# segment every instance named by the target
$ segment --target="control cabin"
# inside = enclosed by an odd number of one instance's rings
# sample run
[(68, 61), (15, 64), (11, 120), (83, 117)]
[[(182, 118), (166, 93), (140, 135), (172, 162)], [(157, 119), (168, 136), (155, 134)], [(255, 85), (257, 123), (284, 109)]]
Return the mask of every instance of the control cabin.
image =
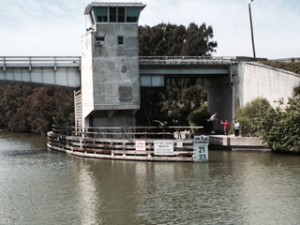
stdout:
[(75, 108), (76, 126), (89, 127), (110, 127), (135, 126), (135, 113), (140, 107), (140, 93), (139, 60), (138, 27), (139, 16), (145, 5), (141, 3), (116, 3), (94, 2), (86, 7), (84, 13), (90, 20), (90, 26), (87, 31), (82, 40), (81, 85), (81, 90), (75, 94)]

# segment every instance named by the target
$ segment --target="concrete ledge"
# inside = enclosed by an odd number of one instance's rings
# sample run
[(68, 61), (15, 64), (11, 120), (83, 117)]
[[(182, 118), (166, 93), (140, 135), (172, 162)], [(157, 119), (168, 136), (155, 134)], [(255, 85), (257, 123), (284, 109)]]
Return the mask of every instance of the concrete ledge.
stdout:
[(229, 136), (223, 135), (210, 135), (209, 142), (209, 144), (210, 148), (215, 149), (226, 149), (234, 151), (239, 150), (246, 150), (267, 151), (271, 150), (266, 147), (261, 139), (256, 137), (236, 137), (232, 135), (227, 135)]

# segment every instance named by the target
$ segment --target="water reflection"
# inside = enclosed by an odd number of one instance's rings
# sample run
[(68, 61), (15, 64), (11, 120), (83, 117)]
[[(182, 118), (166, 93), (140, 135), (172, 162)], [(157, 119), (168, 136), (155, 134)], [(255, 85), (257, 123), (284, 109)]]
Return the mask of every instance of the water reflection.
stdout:
[(90, 171), (84, 163), (81, 163), (78, 171), (79, 175), (78, 186), (79, 184), (79, 203), (81, 211), (80, 214), (82, 215), (81, 220), (81, 224), (102, 224), (101, 219), (100, 217), (98, 221), (97, 214), (97, 207), (101, 207), (101, 199), (97, 198), (97, 191), (95, 183), (94, 176), (90, 174)]

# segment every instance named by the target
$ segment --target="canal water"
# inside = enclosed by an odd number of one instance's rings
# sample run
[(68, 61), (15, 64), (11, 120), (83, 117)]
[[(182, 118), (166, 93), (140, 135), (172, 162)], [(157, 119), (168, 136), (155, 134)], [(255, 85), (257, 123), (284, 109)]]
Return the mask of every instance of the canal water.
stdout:
[(265, 225), (279, 224), (296, 225), (300, 224), (300, 157), (273, 154), (269, 152), (241, 152), (209, 151), (209, 163), (174, 163), (152, 162), (117, 161), (81, 158), (46, 150), (46, 141), (45, 137), (31, 135), (16, 135), (0, 133), (0, 225), (13, 224), (47, 225), (60, 224), (92, 224), (115, 225), (167, 224), (198, 225), (230, 224)]

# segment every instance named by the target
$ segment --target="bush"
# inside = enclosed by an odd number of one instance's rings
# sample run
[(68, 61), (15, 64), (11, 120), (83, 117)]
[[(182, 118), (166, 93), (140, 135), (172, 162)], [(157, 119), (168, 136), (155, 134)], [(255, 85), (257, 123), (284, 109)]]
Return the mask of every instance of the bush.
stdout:
[(286, 107), (279, 107), (274, 110), (266, 99), (260, 98), (256, 99), (248, 104), (243, 108), (240, 109), (237, 114), (237, 119), (240, 123), (243, 136), (258, 136), (262, 138), (273, 151), (279, 151), (284, 152), (295, 153), (299, 154), (300, 152), (300, 96), (296, 95), (295, 97), (290, 99)]
[(251, 102), (246, 105), (245, 107), (238, 110), (236, 117), (236, 120), (239, 121), (241, 128), (241, 135), (246, 136), (263, 137), (266, 131), (270, 130), (273, 125), (274, 121), (274, 116), (276, 115), (275, 111), (266, 99), (262, 98), (257, 98)]
[(286, 107), (285, 111), (281, 111), (278, 107), (277, 112), (276, 120), (274, 122), (274, 126), (267, 132), (265, 132), (264, 139), (267, 143), (270, 148), (275, 151), (286, 151), (292, 153), (300, 153), (300, 122), (299, 124), (300, 118), (300, 98), (295, 97), (295, 98), (289, 100), (288, 106)]
[(205, 132), (210, 132), (212, 128), (212, 123), (210, 123), (206, 120), (210, 117), (210, 113), (208, 112), (208, 108), (207, 104), (203, 104), (197, 109), (191, 113), (188, 117), (189, 124), (192, 126), (203, 126)]

